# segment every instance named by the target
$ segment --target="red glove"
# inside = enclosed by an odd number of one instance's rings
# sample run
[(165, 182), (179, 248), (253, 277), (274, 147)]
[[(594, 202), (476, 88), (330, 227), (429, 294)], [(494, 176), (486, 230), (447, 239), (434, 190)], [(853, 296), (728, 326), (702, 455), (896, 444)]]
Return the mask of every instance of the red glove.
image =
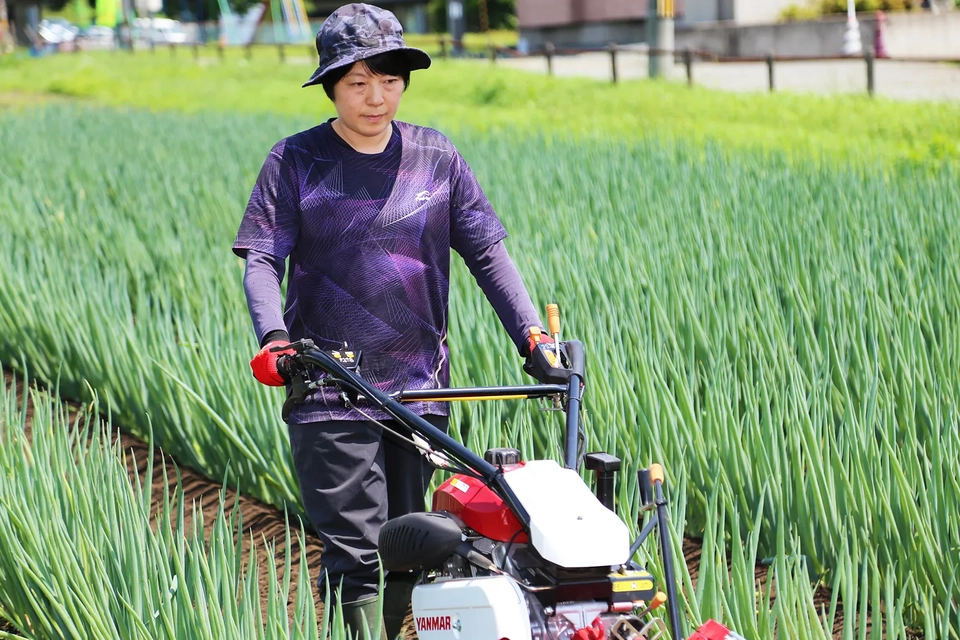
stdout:
[(526, 350), (526, 356), (532, 355), (538, 344), (551, 344), (555, 341), (543, 330), (538, 336), (531, 335), (527, 337)]
[(254, 357), (250, 362), (254, 377), (261, 383), (268, 386), (284, 386), (286, 382), (277, 369), (277, 360), (280, 355), (296, 353), (293, 349), (289, 349), (272, 352), (271, 349), (278, 346), (289, 344), (289, 342), (281, 340), (274, 340), (266, 344)]

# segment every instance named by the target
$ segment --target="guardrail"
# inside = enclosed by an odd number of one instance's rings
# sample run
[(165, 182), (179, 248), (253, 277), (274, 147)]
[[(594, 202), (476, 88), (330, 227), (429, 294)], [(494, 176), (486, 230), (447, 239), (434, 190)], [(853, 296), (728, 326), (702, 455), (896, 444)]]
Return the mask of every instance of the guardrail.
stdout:
[[(865, 47), (863, 53), (858, 55), (812, 56), (781, 55), (769, 54), (765, 56), (723, 56), (710, 51), (687, 48), (681, 50), (671, 49), (661, 49), (611, 44), (602, 49), (594, 48), (557, 48), (547, 41), (542, 51), (530, 54), (522, 54), (513, 49), (490, 45), (489, 56), (493, 63), (499, 57), (544, 57), (548, 75), (553, 75), (554, 67), (553, 62), (555, 57), (604, 52), (609, 53), (612, 83), (618, 82), (618, 56), (624, 53), (666, 57), (673, 57), (675, 62), (680, 61), (684, 66), (688, 85), (694, 85), (694, 65), (697, 60), (718, 64), (731, 63), (751, 63), (764, 62), (767, 66), (768, 85), (769, 91), (776, 91), (775, 68), (777, 62), (807, 62), (863, 60), (867, 82), (867, 91), (872, 97), (875, 92), (875, 68), (878, 57), (872, 46)], [(884, 55), (878, 58), (890, 62), (960, 64), (960, 58), (920, 57), (905, 57)]]
[[(873, 96), (875, 92), (875, 69), (877, 60), (910, 63), (950, 63), (960, 65), (960, 58), (877, 56), (873, 48), (868, 46), (860, 55), (812, 56), (780, 55), (752, 56), (723, 56), (707, 50), (691, 49), (652, 49), (642, 45), (623, 45), (611, 44), (602, 48), (558, 48), (547, 41), (542, 50), (529, 53), (521, 52), (514, 48), (494, 44), (467, 47), (441, 35), (435, 42), (440, 58), (461, 58), (488, 59), (494, 65), (499, 59), (544, 58), (546, 74), (553, 75), (555, 58), (589, 53), (605, 53), (609, 55), (610, 77), (613, 83), (619, 82), (618, 59), (624, 55), (636, 55), (670, 57), (684, 65), (687, 85), (694, 85), (694, 69), (697, 61), (715, 64), (746, 63), (765, 63), (767, 67), (767, 83), (769, 91), (776, 91), (776, 63), (863, 60), (868, 94)], [(232, 45), (228, 46), (219, 42), (213, 44), (220, 59), (225, 60), (227, 48), (242, 49), (247, 60), (252, 59), (255, 50), (276, 49), (278, 61), (284, 62), (289, 52), (302, 50), (310, 59), (318, 58), (314, 43), (288, 43)], [(126, 39), (117, 50), (148, 50), (153, 53), (158, 49), (167, 48), (175, 58), (178, 50), (189, 49), (194, 59), (199, 59), (201, 50), (209, 49), (212, 45), (195, 42), (178, 44), (147, 41), (133, 41)]]

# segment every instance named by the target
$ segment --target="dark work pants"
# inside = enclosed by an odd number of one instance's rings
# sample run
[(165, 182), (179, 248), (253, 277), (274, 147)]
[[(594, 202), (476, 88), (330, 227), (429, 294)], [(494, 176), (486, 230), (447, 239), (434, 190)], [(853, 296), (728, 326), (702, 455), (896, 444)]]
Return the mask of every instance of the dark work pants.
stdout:
[[(388, 518), (425, 510), (425, 496), (434, 470), (415, 448), (370, 421), (332, 421), (289, 426), (292, 454), (306, 512), (324, 545), (318, 584), (321, 599), (325, 594), (328, 580), (333, 595), (342, 582), (341, 602), (345, 603), (368, 599), (378, 594), (379, 568), (377, 553), (379, 531)], [(449, 418), (437, 416), (424, 416), (430, 423), (446, 432)], [(402, 434), (406, 431), (391, 420), (384, 420), (384, 424)]]

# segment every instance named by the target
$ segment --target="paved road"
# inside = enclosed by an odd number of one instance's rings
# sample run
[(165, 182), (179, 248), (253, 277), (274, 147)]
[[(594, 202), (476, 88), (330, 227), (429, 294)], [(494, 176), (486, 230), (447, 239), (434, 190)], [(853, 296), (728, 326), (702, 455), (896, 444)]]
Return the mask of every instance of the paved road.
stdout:
[[(960, 65), (924, 63), (911, 63), (877, 60), (875, 70), (875, 93), (880, 96), (910, 100), (937, 100), (960, 101)], [(779, 62), (775, 64), (774, 82), (777, 90), (827, 94), (840, 92), (865, 93), (867, 89), (866, 65), (861, 59), (811, 62)], [(694, 82), (699, 85), (724, 90), (748, 92), (768, 90), (768, 71), (765, 63), (712, 63), (696, 60), (693, 69)], [(611, 63), (609, 54), (600, 52), (553, 58), (554, 75), (589, 77), (603, 79), (611, 79)], [(647, 57), (640, 52), (626, 51), (618, 54), (617, 70), (619, 79), (634, 79), (647, 77)], [(540, 57), (498, 60), (498, 64), (541, 73), (547, 72), (546, 60)], [(674, 65), (670, 77), (681, 82), (685, 81), (684, 65)]]

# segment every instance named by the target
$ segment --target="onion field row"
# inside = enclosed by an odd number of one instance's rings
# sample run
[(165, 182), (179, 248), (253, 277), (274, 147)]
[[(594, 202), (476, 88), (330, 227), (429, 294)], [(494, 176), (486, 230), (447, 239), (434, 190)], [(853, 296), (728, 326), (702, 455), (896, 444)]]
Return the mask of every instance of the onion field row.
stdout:
[[(141, 640), (196, 638), (319, 639), (315, 607), (306, 571), (300, 574), (301, 585), (290, 585), (290, 553), (286, 552), (286, 574), (277, 576), (274, 564), (242, 563), (237, 535), (241, 524), (231, 505), (222, 503), (206, 537), (202, 512), (183, 501), (178, 478), (174, 477), (162, 497), (153, 495), (149, 481), (152, 471), (148, 465), (147, 484), (130, 484), (127, 453), (111, 442), (111, 426), (99, 420), (97, 401), (71, 419), (65, 404), (35, 389), (23, 394), (32, 407), (31, 424), (27, 429), (27, 400), (17, 402), (17, 381), (0, 396), (0, 616), (18, 635), (0, 630), (0, 637)], [(271, 588), (261, 597), (260, 571), (269, 572)], [(293, 590), (294, 616), (288, 616), (287, 601)], [(163, 500), (154, 518), (150, 515), (153, 502)], [(191, 525), (185, 525), (185, 514), (194, 514)], [(344, 637), (341, 623), (338, 638)]]
[[(872, 165), (839, 166), (653, 140), (621, 145), (526, 136), (523, 142), (460, 131), (455, 141), (476, 172), (512, 236), (506, 242), (537, 304), (559, 303), (565, 336), (583, 340), (588, 359), (585, 403), (588, 449), (603, 448), (625, 460), (617, 503), (624, 519), (637, 528), (636, 470), (653, 462), (664, 463), (673, 504), (674, 537), (703, 536), (704, 554), (697, 584), (684, 580), (687, 619), (722, 618), (747, 638), (830, 637), (838, 598), (844, 603), (843, 637), (907, 638), (907, 625), (931, 638), (960, 638), (960, 547), (958, 403), (960, 387), (960, 250), (958, 172), (952, 165), (891, 171)], [(255, 384), (247, 364), (256, 347), (240, 284), (244, 265), (229, 250), (255, 175), (272, 142), (312, 123), (264, 116), (191, 116), (59, 107), (0, 119), (0, 360), (24, 363), (71, 398), (86, 398), (93, 388), (118, 421), (154, 441), (181, 462), (218, 479), (229, 467), (241, 491), (297, 513), (299, 497), (279, 410), (283, 392)], [(524, 383), (519, 358), (465, 267), (454, 260), (449, 339), (455, 385)], [(558, 456), (561, 424), (556, 415), (530, 403), (455, 406), (454, 431), (474, 449), (518, 443), (527, 456)], [(777, 596), (754, 584), (754, 565), (769, 557)], [(812, 592), (818, 582), (832, 589), (834, 601), (815, 607)], [(872, 632), (857, 621), (870, 612)]]

